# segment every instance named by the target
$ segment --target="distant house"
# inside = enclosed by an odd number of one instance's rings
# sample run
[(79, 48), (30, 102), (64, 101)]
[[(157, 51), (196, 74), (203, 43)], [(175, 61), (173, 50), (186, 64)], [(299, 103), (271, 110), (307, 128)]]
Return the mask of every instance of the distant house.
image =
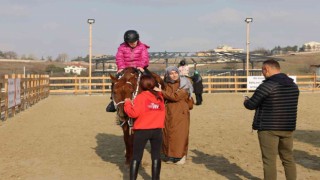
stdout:
[(74, 66), (68, 66), (63, 69), (65, 69), (65, 73), (71, 73), (80, 75), (81, 73), (81, 71), (85, 71), (88, 69), (86, 68), (81, 66), (77, 66), (73, 65)]
[(313, 41), (306, 43), (303, 45), (304, 49), (304, 51), (309, 52), (315, 52), (320, 51), (320, 43), (318, 42)]
[(245, 50), (244, 49), (236, 48), (230, 47), (232, 46), (225, 45), (221, 45), (219, 46), (215, 49), (211, 50), (213, 49), (206, 51), (200, 51), (195, 54), (198, 56), (210, 56), (213, 54), (211, 53), (220, 52), (224, 52), (237, 53), (241, 53)]
[(237, 53), (241, 53), (245, 50), (244, 49), (238, 48), (234, 48), (230, 46), (226, 45), (223, 45), (219, 46), (215, 49), (213, 50), (216, 52), (230, 52)]

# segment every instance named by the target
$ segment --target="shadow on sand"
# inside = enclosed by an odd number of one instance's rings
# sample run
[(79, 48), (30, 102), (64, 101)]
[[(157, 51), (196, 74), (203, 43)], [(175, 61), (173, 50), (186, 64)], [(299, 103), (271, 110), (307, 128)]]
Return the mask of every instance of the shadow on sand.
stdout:
[(294, 131), (294, 139), (295, 139), (301, 142), (308, 143), (316, 147), (320, 147), (320, 131), (308, 130), (298, 130)]
[[(94, 148), (96, 153), (103, 161), (112, 163), (117, 165), (122, 173), (123, 175), (123, 180), (125, 180), (129, 179), (129, 166), (125, 164), (125, 147), (124, 143), (123, 136), (118, 136), (111, 134), (100, 133), (96, 135), (97, 146), (98, 147)], [(140, 166), (139, 173), (143, 179), (151, 179), (151, 176), (147, 174), (144, 168)]]
[(256, 177), (245, 171), (236, 164), (234, 163), (230, 163), (228, 159), (222, 156), (209, 155), (197, 150), (191, 150), (192, 152), (196, 154), (196, 156), (192, 157), (192, 161), (197, 164), (203, 164), (210, 170), (212, 170), (228, 179), (237, 180), (241, 180), (242, 178), (238, 176), (246, 177), (244, 178), (248, 179), (255, 180), (260, 180), (260, 178)]
[(311, 155), (307, 152), (299, 150), (294, 150), (294, 156), (296, 163), (306, 168), (314, 170), (320, 171), (320, 157), (319, 157), (315, 155)]

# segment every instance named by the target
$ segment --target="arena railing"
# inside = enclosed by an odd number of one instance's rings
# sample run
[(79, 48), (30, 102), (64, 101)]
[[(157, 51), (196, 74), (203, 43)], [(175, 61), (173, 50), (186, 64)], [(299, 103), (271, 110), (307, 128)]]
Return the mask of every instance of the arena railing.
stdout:
[[(0, 87), (1, 91), (0, 96), (0, 110), (1, 114), (0, 119), (3, 120), (13, 116), (18, 113), (30, 107), (38, 102), (43, 99), (49, 96), (49, 75), (29, 74), (25, 76), (22, 74), (12, 74), (8, 75), (4, 75), (0, 77)], [(14, 80), (15, 84), (13, 89), (9, 89), (9, 79)], [(16, 103), (17, 99), (17, 96), (20, 96), (20, 103)], [(9, 102), (10, 98), (14, 97), (14, 102)], [(17, 78), (20, 80), (20, 84), (18, 84)]]
[[(111, 81), (109, 76), (92, 77), (91, 84), (91, 90), (90, 88), (89, 77), (82, 77), (74, 76), (72, 77), (50, 77), (50, 94), (103, 94), (111, 92)], [(202, 76), (203, 80), (204, 90), (205, 93), (218, 93), (225, 92), (230, 93), (253, 92), (252, 90), (247, 90), (247, 77), (234, 75), (230, 76), (219, 76), (209, 75), (207, 76)], [(312, 75), (291, 75), (296, 77), (296, 82), (298, 86), (301, 91), (306, 91), (311, 92), (320, 91), (320, 82), (316, 80), (320, 77), (314, 74)]]

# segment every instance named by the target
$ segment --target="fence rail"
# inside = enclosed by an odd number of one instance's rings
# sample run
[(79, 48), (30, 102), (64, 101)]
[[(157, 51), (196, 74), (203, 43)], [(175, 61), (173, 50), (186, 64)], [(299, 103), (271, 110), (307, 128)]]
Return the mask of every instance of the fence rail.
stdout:
[[(3, 75), (0, 79), (0, 87), (1, 91), (0, 98), (0, 110), (1, 114), (0, 119), (4, 120), (15, 115), (15, 114), (20, 112), (35, 104), (41, 100), (49, 96), (49, 75), (41, 75), (31, 74), (25, 76), (21, 74), (12, 74), (10, 75)], [(9, 97), (8, 80), (11, 79), (20, 79), (20, 95), (21, 103), (13, 106), (14, 107), (9, 107)]]
[[(50, 94), (85, 94), (102, 93), (102, 94), (111, 92), (111, 81), (109, 76), (92, 77), (91, 84), (91, 90), (90, 88), (89, 77), (76, 77), (50, 77)], [(234, 75), (235, 76), (215, 76), (210, 75), (206, 76), (203, 76), (204, 92), (207, 93), (228, 92), (232, 93), (243, 92), (247, 92), (247, 77)], [(315, 75), (297, 75), (297, 85), (301, 91), (308, 91), (312, 92), (316, 91), (320, 91), (320, 77)]]

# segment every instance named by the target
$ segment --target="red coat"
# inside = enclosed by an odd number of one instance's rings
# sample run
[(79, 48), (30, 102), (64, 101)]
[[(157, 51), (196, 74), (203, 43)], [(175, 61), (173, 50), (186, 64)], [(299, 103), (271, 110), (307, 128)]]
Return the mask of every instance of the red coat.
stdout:
[(136, 68), (139, 67), (143, 68), (148, 66), (149, 64), (149, 54), (147, 49), (150, 47), (146, 45), (139, 41), (136, 47), (135, 48), (131, 48), (127, 43), (122, 43), (119, 47), (116, 56), (116, 62), (118, 70), (121, 69), (127, 68), (128, 67), (132, 67)]
[(133, 104), (129, 100), (125, 101), (124, 108), (125, 111), (129, 117), (133, 118), (137, 118), (134, 122), (133, 130), (134, 129), (149, 129), (164, 128), (165, 114), (165, 108), (164, 101), (162, 96), (161, 94), (162, 101), (156, 99), (156, 98), (151, 92), (147, 91), (143, 91), (134, 99)]

